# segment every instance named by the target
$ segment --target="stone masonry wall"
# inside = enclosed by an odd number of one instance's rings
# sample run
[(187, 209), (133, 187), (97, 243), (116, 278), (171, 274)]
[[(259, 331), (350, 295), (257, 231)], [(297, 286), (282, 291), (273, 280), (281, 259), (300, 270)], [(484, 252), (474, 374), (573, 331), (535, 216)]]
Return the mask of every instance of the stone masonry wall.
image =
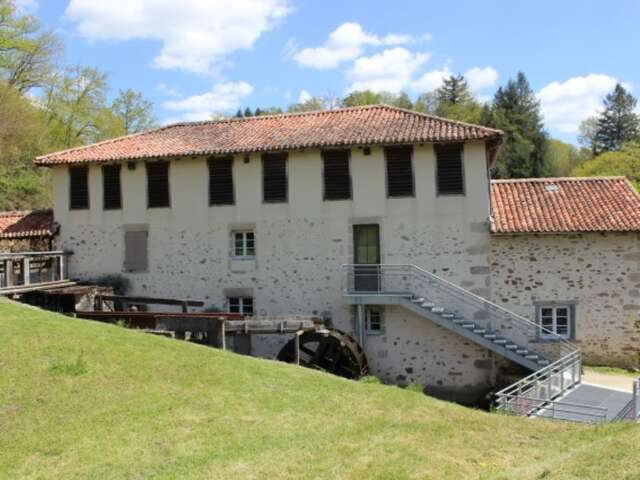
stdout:
[(493, 300), (529, 318), (535, 319), (535, 302), (575, 302), (575, 343), (582, 350), (584, 361), (588, 363), (640, 368), (640, 237), (635, 233), (602, 234), (596, 233), (576, 235), (539, 235), (493, 236), (491, 244), (491, 280)]

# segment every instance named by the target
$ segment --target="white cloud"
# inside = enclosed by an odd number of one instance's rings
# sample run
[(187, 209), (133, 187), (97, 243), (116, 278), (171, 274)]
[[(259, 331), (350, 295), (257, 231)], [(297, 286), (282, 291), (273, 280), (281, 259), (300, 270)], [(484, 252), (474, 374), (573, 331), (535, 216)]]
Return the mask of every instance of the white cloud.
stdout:
[(562, 133), (573, 134), (578, 132), (578, 127), (582, 120), (596, 113), (601, 108), (603, 97), (612, 90), (617, 82), (616, 78), (603, 74), (591, 74), (584, 76), (570, 78), (563, 82), (556, 81), (547, 85), (538, 92), (537, 96), (541, 103), (541, 108), (547, 127)]
[(398, 92), (408, 86), (414, 73), (429, 60), (429, 53), (413, 53), (403, 47), (395, 47), (369, 57), (361, 57), (356, 60), (347, 74), (352, 82), (347, 91), (364, 90)]
[(464, 76), (468, 82), (470, 89), (475, 92), (479, 91), (485, 88), (491, 87), (495, 85), (498, 79), (498, 72), (490, 66), (482, 68), (478, 67), (473, 67), (465, 72)]
[(156, 86), (156, 90), (160, 92), (169, 97), (176, 98), (181, 98), (185, 95), (179, 90), (168, 85), (164, 83), (160, 83)]
[(247, 82), (242, 81), (240, 82), (229, 82), (216, 84), (210, 92), (192, 96), (179, 100), (171, 100), (163, 103), (163, 107), (174, 112), (181, 112), (180, 119), (191, 121), (210, 119), (214, 115), (220, 112), (232, 110), (239, 108), (241, 104), (242, 99), (250, 95), (253, 91), (253, 87)]
[(411, 88), (418, 92), (430, 92), (440, 87), (445, 79), (451, 75), (451, 72), (447, 66), (442, 67), (444, 68), (434, 70), (427, 72), (411, 83)]
[(312, 99), (313, 98), (311, 94), (306, 90), (305, 91), (304, 89), (300, 91), (298, 98), (298, 103), (304, 103)]
[(365, 46), (369, 45), (378, 46), (389, 46), (405, 44), (414, 41), (414, 37), (410, 35), (398, 34), (391, 34), (381, 37), (365, 32), (360, 24), (347, 21), (332, 31), (324, 44), (318, 47), (308, 48), (295, 52), (295, 43), (291, 41), (288, 45), (288, 51), (294, 51), (293, 58), (300, 64), (304, 66), (319, 69), (332, 69), (344, 62), (354, 60), (362, 54)]
[(178, 2), (171, 0), (111, 0), (107, 1), (85, 0), (71, 0), (66, 10), (66, 16), (77, 23), (78, 32), (89, 40), (102, 40), (125, 41), (133, 39), (147, 39), (161, 42), (162, 48), (154, 60), (155, 66), (168, 69), (181, 69), (199, 73), (211, 73), (225, 64), (225, 58), (234, 51), (251, 48), (258, 38), (272, 27), (290, 11), (287, 0), (182, 0)]

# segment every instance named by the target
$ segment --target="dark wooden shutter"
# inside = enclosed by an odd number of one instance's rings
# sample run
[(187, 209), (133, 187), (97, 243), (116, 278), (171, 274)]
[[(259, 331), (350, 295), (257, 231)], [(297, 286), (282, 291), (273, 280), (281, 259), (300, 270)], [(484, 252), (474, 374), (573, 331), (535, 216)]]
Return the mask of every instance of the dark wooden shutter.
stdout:
[(288, 196), (287, 173), (286, 169), (287, 153), (279, 153), (275, 154), (262, 154), (263, 172), (263, 196), (264, 202), (287, 202)]
[(153, 208), (170, 207), (169, 182), (169, 162), (164, 161), (162, 162), (150, 162), (146, 164), (147, 172), (147, 179), (148, 207)]
[(144, 230), (138, 230), (134, 231), (125, 231), (125, 251), (124, 266), (125, 270), (133, 272), (138, 271), (146, 271), (148, 268), (148, 250), (147, 246), (148, 240), (148, 231)]
[(233, 163), (233, 157), (226, 157), (222, 158), (209, 158), (209, 205), (234, 205), (234, 190), (232, 169)]
[(121, 165), (105, 165), (102, 167), (103, 179), (103, 209), (107, 210), (112, 209), (121, 209), (122, 205), (121, 198), (121, 184), (120, 179)]
[(89, 208), (88, 177), (88, 167), (85, 165), (81, 166), (75, 166), (69, 167), (70, 187), (70, 209), (74, 210), (87, 209)]
[(411, 146), (402, 146), (398, 147), (389, 147), (385, 148), (385, 152), (387, 173), (387, 191), (388, 197), (407, 197), (414, 196), (414, 182), (412, 164), (412, 152), (413, 150)]
[(439, 144), (435, 146), (437, 161), (437, 190), (438, 194), (464, 194), (464, 179), (462, 158), (463, 144)]
[(324, 200), (346, 200), (351, 199), (351, 182), (349, 164), (350, 150), (342, 149), (344, 150), (331, 150), (323, 151), (322, 154), (324, 165)]

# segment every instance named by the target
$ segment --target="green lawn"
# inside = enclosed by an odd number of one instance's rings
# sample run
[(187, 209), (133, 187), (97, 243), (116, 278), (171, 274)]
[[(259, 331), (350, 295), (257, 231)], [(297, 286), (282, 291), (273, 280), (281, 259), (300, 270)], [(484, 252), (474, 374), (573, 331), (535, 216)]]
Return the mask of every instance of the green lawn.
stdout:
[(0, 300), (0, 479), (40, 478), (87, 479), (204, 478), (330, 479), (334, 478), (373, 479), (431, 478), (536, 479), (640, 479), (640, 425), (625, 424), (591, 427), (516, 418), (467, 409), (393, 387), (353, 382), (293, 366), (251, 358), (120, 328), (51, 314)]
[(589, 365), (584, 367), (586, 372), (592, 371), (592, 372), (610, 375), (617, 375), (631, 377), (635, 379), (640, 378), (640, 372), (632, 370), (614, 367)]

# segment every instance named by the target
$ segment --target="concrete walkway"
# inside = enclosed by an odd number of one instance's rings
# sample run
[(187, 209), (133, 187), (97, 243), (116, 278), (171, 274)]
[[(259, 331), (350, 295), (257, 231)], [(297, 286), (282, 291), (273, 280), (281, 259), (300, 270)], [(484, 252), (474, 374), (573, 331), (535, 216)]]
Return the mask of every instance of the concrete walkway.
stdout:
[[(615, 389), (631, 393), (633, 390), (633, 384), (634, 378), (630, 376), (604, 373), (597, 372), (587, 369), (582, 376), (582, 383), (587, 384), (601, 386)], [(637, 376), (640, 377), (640, 372)]]

